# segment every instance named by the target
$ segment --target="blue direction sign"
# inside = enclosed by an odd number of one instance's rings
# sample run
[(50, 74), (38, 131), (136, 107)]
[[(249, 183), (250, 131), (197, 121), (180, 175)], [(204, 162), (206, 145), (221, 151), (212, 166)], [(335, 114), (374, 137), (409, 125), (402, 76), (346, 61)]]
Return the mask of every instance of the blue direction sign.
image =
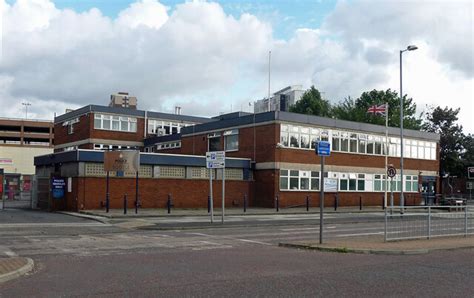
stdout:
[(316, 150), (316, 154), (322, 156), (329, 156), (330, 154), (330, 143), (326, 141), (319, 141)]

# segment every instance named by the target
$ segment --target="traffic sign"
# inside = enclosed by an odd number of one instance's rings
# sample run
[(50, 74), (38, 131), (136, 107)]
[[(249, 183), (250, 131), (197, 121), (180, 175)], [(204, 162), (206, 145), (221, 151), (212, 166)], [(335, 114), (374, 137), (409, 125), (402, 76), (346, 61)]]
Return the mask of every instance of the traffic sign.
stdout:
[(206, 168), (211, 169), (221, 168), (225, 168), (225, 151), (216, 151), (212, 152), (207, 152), (206, 155)]
[(396, 169), (392, 166), (388, 166), (387, 171), (387, 173), (388, 177), (392, 178), (395, 177), (396, 173)]
[(326, 141), (319, 141), (316, 150), (316, 154), (322, 156), (329, 156), (330, 154), (330, 143)]
[(468, 179), (474, 179), (474, 167), (468, 167)]
[(467, 181), (466, 183), (466, 187), (469, 191), (470, 190), (474, 189), (474, 182)]

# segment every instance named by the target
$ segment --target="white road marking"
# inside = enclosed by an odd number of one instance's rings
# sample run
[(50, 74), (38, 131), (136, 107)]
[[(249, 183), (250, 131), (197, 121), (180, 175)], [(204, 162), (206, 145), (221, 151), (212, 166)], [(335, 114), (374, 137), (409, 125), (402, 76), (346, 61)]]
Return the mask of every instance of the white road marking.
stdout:
[(12, 228), (31, 227), (39, 227), (37, 228), (46, 227), (95, 227), (112, 226), (109, 224), (100, 223), (96, 222), (98, 223), (24, 223), (6, 224), (2, 224), (1, 223), (0, 228)]
[(193, 235), (202, 236), (206, 237), (210, 237), (211, 235), (200, 233), (188, 233), (186, 234)]
[(254, 243), (264, 245), (272, 245), (272, 244), (264, 242), (251, 240), (245, 239), (234, 239), (237, 240), (244, 242)]

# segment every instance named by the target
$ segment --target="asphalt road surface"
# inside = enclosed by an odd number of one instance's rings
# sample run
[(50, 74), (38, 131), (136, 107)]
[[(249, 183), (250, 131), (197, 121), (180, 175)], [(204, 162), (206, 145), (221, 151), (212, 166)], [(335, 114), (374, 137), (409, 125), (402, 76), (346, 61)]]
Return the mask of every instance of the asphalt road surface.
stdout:
[[(33, 258), (36, 264), (34, 273), (0, 285), (0, 297), (81, 297), (86, 296), (115, 297), (119, 296), (202, 297), (239, 297), (246, 296), (279, 297), (351, 296), (356, 297), (418, 296), (425, 297), (444, 297), (449, 296), (472, 297), (474, 293), (472, 278), (474, 274), (474, 249), (438, 252), (425, 255), (397, 256), (345, 254), (300, 250), (278, 247), (277, 243), (298, 240), (317, 239), (319, 228), (316, 224), (299, 223), (295, 220), (280, 220), (278, 225), (238, 226), (223, 228), (200, 228), (172, 230), (144, 229), (140, 227), (157, 227), (146, 220), (123, 221), (106, 224), (65, 216), (58, 222), (55, 217), (49, 223), (47, 213), (35, 227), (27, 219), (10, 226), (0, 223), (0, 255), (19, 255)], [(351, 237), (359, 235), (372, 235), (383, 232), (383, 221), (375, 222), (358, 221), (356, 217), (351, 224), (347, 218), (342, 222), (327, 224), (326, 237)]]

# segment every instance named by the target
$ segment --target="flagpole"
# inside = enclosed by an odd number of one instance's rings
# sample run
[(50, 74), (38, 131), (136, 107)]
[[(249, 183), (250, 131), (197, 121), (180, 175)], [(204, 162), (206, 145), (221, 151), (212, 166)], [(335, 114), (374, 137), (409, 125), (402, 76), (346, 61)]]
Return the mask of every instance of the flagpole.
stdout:
[(386, 105), (386, 118), (385, 125), (386, 123), (385, 132), (385, 136), (386, 140), (385, 149), (385, 177), (384, 184), (385, 182), (384, 189), (384, 206), (387, 207), (387, 182), (388, 162), (388, 154), (389, 150), (388, 134), (388, 119), (389, 107), (388, 103), (384, 104)]

